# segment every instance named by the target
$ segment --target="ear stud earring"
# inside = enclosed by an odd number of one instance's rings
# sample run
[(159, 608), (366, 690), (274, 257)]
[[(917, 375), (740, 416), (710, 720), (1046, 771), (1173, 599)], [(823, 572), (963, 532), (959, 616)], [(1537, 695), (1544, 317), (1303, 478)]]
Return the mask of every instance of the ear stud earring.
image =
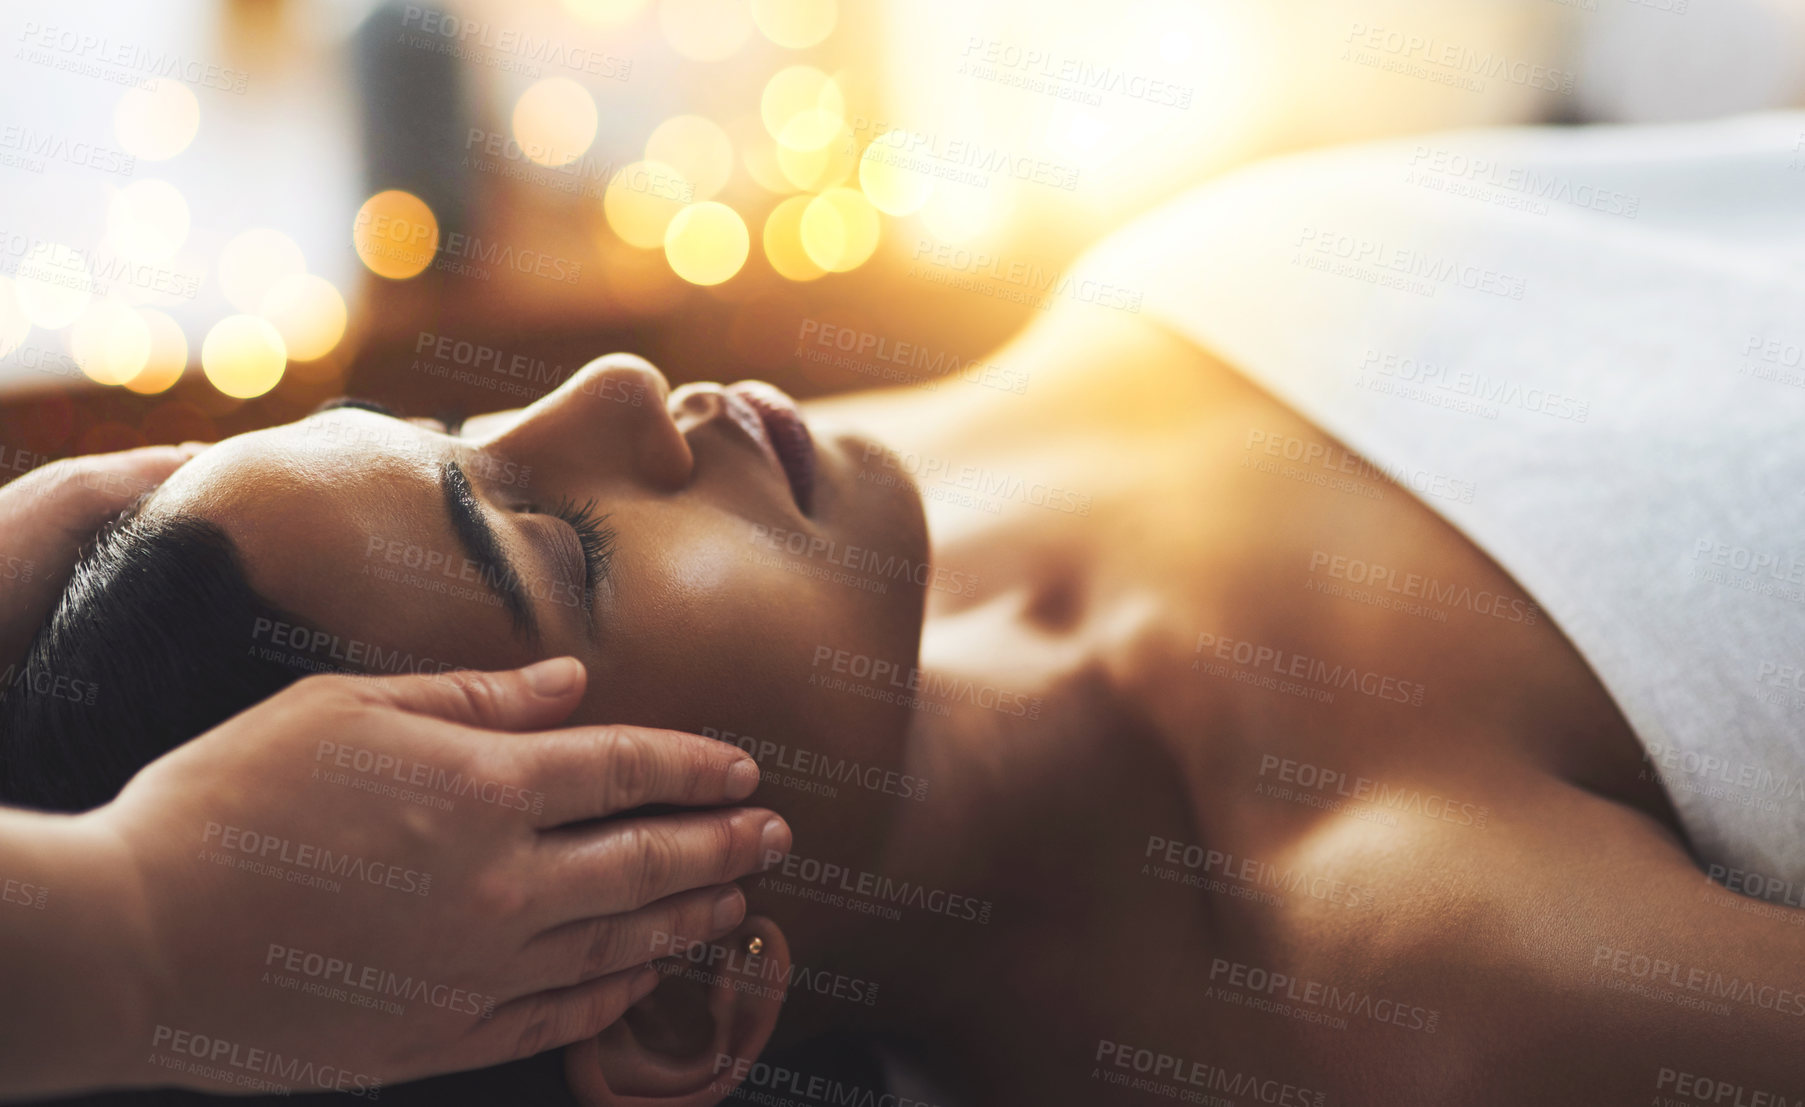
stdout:
[(756, 956), (762, 952), (764, 945), (762, 938), (755, 936), (748, 939), (746, 943), (746, 951), (748, 955)]

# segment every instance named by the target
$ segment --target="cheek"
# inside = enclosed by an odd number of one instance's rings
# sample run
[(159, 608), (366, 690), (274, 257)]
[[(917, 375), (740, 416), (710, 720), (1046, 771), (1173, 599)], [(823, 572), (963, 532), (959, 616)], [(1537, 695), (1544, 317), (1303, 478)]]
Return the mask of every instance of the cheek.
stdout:
[(654, 556), (637, 557), (625, 549), (617, 559), (620, 592), (589, 703), (607, 721), (633, 722), (708, 733), (726, 731), (763, 737), (837, 734), (836, 743), (865, 744), (851, 735), (869, 734), (874, 742), (893, 729), (895, 708), (840, 681), (852, 666), (889, 675), (883, 690), (901, 693), (917, 655), (922, 589), (907, 573), (890, 579), (878, 573), (852, 571), (824, 556), (799, 556), (746, 541), (744, 534), (687, 535), (660, 548)]

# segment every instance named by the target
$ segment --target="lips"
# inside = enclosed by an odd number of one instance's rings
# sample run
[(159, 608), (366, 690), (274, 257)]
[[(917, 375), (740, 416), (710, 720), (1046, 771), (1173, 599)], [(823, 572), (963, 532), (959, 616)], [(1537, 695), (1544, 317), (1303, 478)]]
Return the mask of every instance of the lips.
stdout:
[(729, 396), (741, 400), (757, 417), (765, 438), (786, 478), (799, 509), (806, 515), (811, 512), (815, 478), (816, 456), (814, 443), (800, 412), (791, 398), (771, 385), (758, 381), (745, 381), (730, 386), (724, 390)]

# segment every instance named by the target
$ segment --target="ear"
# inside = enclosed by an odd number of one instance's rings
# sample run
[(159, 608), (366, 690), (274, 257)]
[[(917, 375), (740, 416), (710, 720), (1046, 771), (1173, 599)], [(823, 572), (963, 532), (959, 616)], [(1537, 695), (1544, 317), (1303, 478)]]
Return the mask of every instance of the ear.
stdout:
[(653, 964), (665, 977), (654, 990), (601, 1035), (565, 1048), (565, 1070), (569, 1089), (581, 1107), (714, 1107), (737, 1087), (769, 1041), (781, 1012), (790, 976), (790, 954), (782, 930), (767, 917), (749, 917), (732, 934), (713, 942), (699, 942), (672, 935), (657, 936), (670, 956)]

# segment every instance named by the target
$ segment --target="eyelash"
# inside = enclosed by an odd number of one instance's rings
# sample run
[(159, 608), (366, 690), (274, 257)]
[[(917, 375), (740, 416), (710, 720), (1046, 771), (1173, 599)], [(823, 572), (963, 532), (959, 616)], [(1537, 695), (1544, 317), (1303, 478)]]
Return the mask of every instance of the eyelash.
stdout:
[(608, 515), (595, 513), (596, 501), (592, 499), (580, 505), (566, 496), (547, 509), (536, 505), (527, 505), (519, 509), (527, 513), (547, 515), (561, 519), (571, 526), (578, 536), (586, 565), (588, 585), (585, 596), (585, 607), (591, 601), (593, 590), (608, 576), (615, 547), (616, 531), (606, 525)]

